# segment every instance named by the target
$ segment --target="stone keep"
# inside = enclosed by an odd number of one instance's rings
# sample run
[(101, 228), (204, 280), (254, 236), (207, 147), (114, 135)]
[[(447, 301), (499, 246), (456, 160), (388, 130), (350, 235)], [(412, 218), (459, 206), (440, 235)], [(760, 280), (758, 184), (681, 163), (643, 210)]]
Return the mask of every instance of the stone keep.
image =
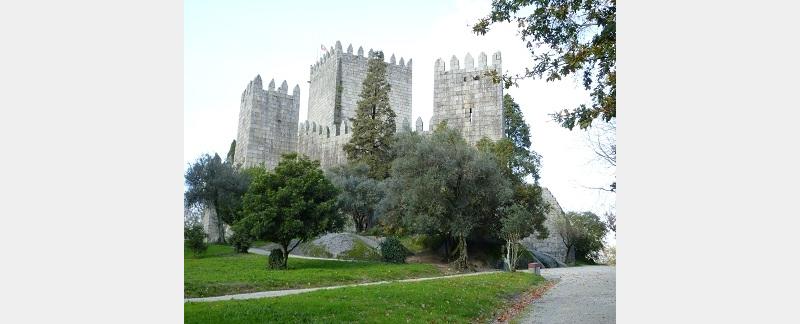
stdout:
[(262, 165), (269, 170), (273, 169), (279, 161), (282, 154), (297, 151), (297, 127), (299, 120), (299, 109), (300, 93), (299, 86), (295, 86), (292, 94), (288, 94), (288, 86), (285, 80), (276, 91), (273, 79), (266, 90), (263, 89), (261, 78), (259, 74), (255, 79), (249, 82), (241, 97), (237, 142), (235, 150), (235, 162), (243, 167)]
[(563, 262), (567, 252), (565, 247), (556, 229), (555, 221), (559, 217), (563, 217), (564, 212), (555, 198), (549, 190), (543, 187), (542, 190), (542, 197), (546, 202), (550, 204), (550, 210), (546, 217), (545, 225), (549, 232), (549, 236), (544, 240), (537, 239), (534, 234), (520, 241), (527, 249), (534, 250), (548, 254), (556, 259), (560, 262)]
[[(326, 168), (345, 163), (347, 159), (342, 147), (351, 139), (350, 118), (354, 118), (363, 83), (367, 73), (369, 55), (374, 52), (370, 49), (366, 57), (361, 46), (355, 54), (351, 44), (345, 52), (338, 40), (320, 60), (310, 67), (310, 79), (308, 113), (308, 120), (299, 125), (297, 151), (321, 163), (321, 167)], [(406, 127), (410, 130), (412, 91), (412, 62), (410, 58), (407, 64), (402, 56), (398, 62), (393, 53), (387, 62), (386, 77), (391, 87), (389, 95), (390, 105), (396, 115), (396, 131), (403, 131)]]
[[(342, 51), (342, 44), (338, 41), (320, 60), (310, 67), (310, 81), (308, 109), (308, 121), (324, 127), (330, 127), (335, 134), (342, 134), (342, 123), (356, 116), (357, 103), (360, 97), (363, 82), (367, 74), (368, 58), (361, 47), (354, 54), (352, 45), (348, 46), (347, 51)], [(393, 53), (387, 64), (386, 74), (387, 80), (391, 87), (389, 98), (391, 107), (396, 114), (397, 131), (402, 131), (404, 126), (411, 127), (412, 77), (412, 61), (405, 62), (402, 56), (398, 63)], [(368, 54), (372, 53), (371, 48)]]
[(487, 58), (485, 53), (480, 53), (476, 67), (472, 56), (468, 53), (465, 58), (463, 69), (457, 57), (452, 56), (449, 69), (445, 69), (445, 63), (441, 58), (436, 60), (434, 68), (434, 99), (433, 114), (429, 128), (433, 130), (440, 122), (445, 121), (450, 128), (458, 129), (464, 137), (470, 144), (474, 144), (482, 138), (486, 137), (494, 141), (503, 138), (503, 91), (502, 84), (493, 82), (491, 77), (486, 74), (492, 71), (502, 74), (501, 57), (500, 51), (493, 55), (491, 65), (487, 65)]

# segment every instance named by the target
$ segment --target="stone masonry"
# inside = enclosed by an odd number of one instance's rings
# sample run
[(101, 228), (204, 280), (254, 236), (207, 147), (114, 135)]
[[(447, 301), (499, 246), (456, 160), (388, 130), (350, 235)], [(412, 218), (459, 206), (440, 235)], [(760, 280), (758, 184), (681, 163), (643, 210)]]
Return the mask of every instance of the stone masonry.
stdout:
[[(350, 119), (355, 117), (363, 82), (366, 77), (369, 56), (373, 53), (371, 48), (365, 57), (362, 46), (354, 54), (352, 44), (344, 52), (341, 44), (339, 40), (320, 60), (310, 67), (310, 78), (308, 120), (299, 126), (297, 151), (313, 159), (319, 160), (323, 169), (347, 162), (343, 147), (351, 138)], [(401, 131), (406, 127), (410, 129), (412, 90), (412, 62), (410, 58), (407, 64), (402, 56), (398, 63), (393, 53), (387, 64), (386, 76), (391, 88), (389, 95), (390, 106), (396, 114), (397, 131)]]
[(556, 258), (559, 262), (563, 262), (566, 254), (566, 249), (556, 229), (555, 221), (559, 217), (563, 217), (564, 212), (552, 193), (546, 188), (542, 188), (542, 196), (545, 201), (549, 203), (551, 207), (544, 224), (549, 231), (549, 237), (543, 240), (537, 239), (533, 235), (523, 239), (521, 242), (524, 246), (530, 250), (534, 250), (548, 254)]
[(445, 63), (441, 58), (436, 60), (434, 68), (434, 98), (433, 115), (428, 129), (434, 129), (440, 122), (445, 121), (450, 128), (459, 129), (467, 142), (474, 144), (482, 138), (487, 137), (493, 141), (500, 139), (504, 136), (503, 127), (503, 88), (500, 83), (495, 84), (487, 73), (493, 70), (502, 73), (501, 56), (500, 52), (496, 52), (492, 57), (492, 64), (487, 66), (487, 57), (485, 53), (480, 53), (476, 67), (472, 56), (468, 53), (465, 58), (463, 68), (460, 67), (458, 58), (452, 56), (449, 70), (445, 70)]
[[(347, 122), (356, 115), (356, 108), (367, 71), (369, 55), (373, 53), (371, 48), (365, 58), (363, 47), (359, 47), (355, 54), (352, 45), (348, 46), (346, 52), (342, 50), (342, 44), (338, 41), (320, 60), (310, 67), (310, 80), (308, 112), (308, 121), (331, 128), (337, 136), (342, 133), (342, 123)], [(405, 125), (410, 128), (412, 93), (412, 62), (410, 58), (407, 64), (402, 56), (398, 62), (393, 53), (388, 59), (386, 76), (391, 88), (389, 96), (390, 104), (396, 115), (397, 130), (401, 131)]]
[(248, 84), (241, 97), (237, 142), (235, 153), (235, 162), (245, 167), (263, 165), (268, 169), (275, 168), (282, 154), (297, 151), (297, 127), (299, 120), (299, 109), (300, 93), (299, 86), (295, 85), (292, 95), (288, 94), (288, 86), (285, 80), (276, 91), (273, 79), (266, 90), (263, 89), (260, 74)]

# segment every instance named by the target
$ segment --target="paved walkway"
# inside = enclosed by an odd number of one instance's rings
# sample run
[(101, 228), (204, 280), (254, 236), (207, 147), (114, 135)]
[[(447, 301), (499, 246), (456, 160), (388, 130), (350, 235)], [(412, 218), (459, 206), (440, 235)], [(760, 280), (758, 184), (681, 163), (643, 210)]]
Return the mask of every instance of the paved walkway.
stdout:
[(387, 281), (372, 282), (368, 283), (323, 287), (284, 290), (270, 291), (240, 294), (198, 298), (188, 298), (184, 299), (184, 302), (208, 302), (228, 300), (237, 300), (276, 297), (297, 294), (314, 291), (328, 289), (337, 289), (347, 287), (363, 286), (384, 284), (394, 282), (413, 282), (452, 278), (487, 274), (492, 273), (497, 273), (500, 271), (487, 271), (485, 272), (480, 272), (464, 274), (460, 274), (447, 276), (421, 278)]
[[(290, 252), (289, 256), (293, 258), (305, 259), (320, 260), (342, 261), (347, 262), (354, 262), (358, 260), (346, 260), (331, 258), (311, 257), (292, 254)], [(268, 256), (270, 253), (269, 251), (259, 248), (250, 248), (249, 247), (248, 252), (249, 253), (260, 255)]]
[(542, 275), (548, 279), (556, 279), (560, 281), (534, 303), (520, 318), (520, 323), (615, 323), (616, 317), (616, 310), (615, 303), (616, 299), (615, 288), (616, 276), (614, 267), (602, 266), (584, 266), (580, 267), (542, 269)]

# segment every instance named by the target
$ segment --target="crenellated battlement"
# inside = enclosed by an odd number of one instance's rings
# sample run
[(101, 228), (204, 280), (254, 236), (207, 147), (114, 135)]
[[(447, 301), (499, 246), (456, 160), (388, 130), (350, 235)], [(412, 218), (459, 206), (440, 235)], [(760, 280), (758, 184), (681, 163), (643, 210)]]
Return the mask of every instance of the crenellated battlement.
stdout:
[(299, 118), (300, 89), (298, 84), (294, 87), (292, 93), (288, 93), (288, 83), (285, 79), (277, 89), (273, 78), (264, 90), (261, 77), (257, 75), (246, 87), (241, 98), (235, 157), (235, 162), (245, 167), (263, 165), (271, 170), (277, 164), (281, 154), (296, 151), (297, 135), (295, 131)]
[(492, 55), (491, 64), (488, 64), (486, 54), (482, 51), (478, 56), (477, 65), (470, 53), (466, 54), (462, 63), (455, 55), (451, 56), (448, 68), (441, 58), (437, 59), (434, 64), (434, 101), (433, 114), (429, 126), (431, 128), (443, 121), (447, 122), (448, 126), (459, 130), (468, 142), (475, 143), (484, 137), (494, 140), (498, 140), (504, 136), (503, 129), (503, 114), (502, 103), (503, 89), (501, 84), (493, 82), (492, 78), (485, 75), (491, 71), (502, 72), (502, 61), (501, 54), (498, 50)]
[(472, 56), (469, 52), (465, 56), (463, 69), (460, 65), (460, 61), (455, 55), (451, 56), (449, 64), (449, 69), (446, 69), (445, 61), (441, 58), (438, 58), (435, 62), (434, 67), (434, 71), (437, 75), (442, 74), (479, 71), (488, 70), (494, 70), (498, 72), (502, 72), (502, 62), (501, 53), (498, 51), (493, 54), (491, 65), (487, 65), (487, 55), (482, 51), (478, 56), (478, 61), (476, 66)]
[(340, 125), (326, 125), (318, 124), (315, 122), (307, 120), (299, 124), (298, 131), (298, 136), (315, 136), (328, 138), (332, 137), (349, 135), (352, 131), (352, 127), (347, 121), (343, 121)]
[[(374, 52), (371, 47), (365, 57), (363, 47), (360, 46), (355, 54), (353, 51), (353, 45), (349, 44), (346, 51), (342, 51), (342, 45), (340, 41), (336, 41), (335, 45), (328, 48), (319, 60), (310, 66), (310, 70), (312, 75), (319, 72), (320, 67), (331, 61), (336, 61), (335, 58), (347, 57), (354, 60), (362, 60), (366, 61)], [(393, 53), (388, 57), (388, 53), (384, 53), (384, 59), (387, 65), (402, 71), (408, 71), (410, 74), (413, 64), (410, 58), (407, 63), (403, 57), (400, 57), (399, 62)]]
[(249, 82), (242, 94), (243, 99), (249, 95), (255, 95), (261, 92), (273, 93), (282, 94), (291, 97), (298, 96), (297, 99), (299, 99), (299, 95), (300, 91), (299, 84), (296, 84), (291, 95), (288, 92), (288, 84), (286, 80), (282, 82), (281, 86), (276, 89), (275, 86), (275, 82), (274, 78), (269, 82), (267, 89), (263, 89), (262, 80), (259, 73), (254, 79)]

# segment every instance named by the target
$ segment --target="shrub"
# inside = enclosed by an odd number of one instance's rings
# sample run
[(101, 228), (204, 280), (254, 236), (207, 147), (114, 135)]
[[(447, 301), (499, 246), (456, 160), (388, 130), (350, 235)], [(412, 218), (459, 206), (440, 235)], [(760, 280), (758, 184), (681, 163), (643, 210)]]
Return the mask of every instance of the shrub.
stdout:
[(382, 257), (385, 262), (398, 263), (405, 263), (405, 259), (409, 254), (409, 252), (397, 238), (393, 237), (388, 237), (380, 244), (380, 248)]
[(234, 249), (237, 253), (247, 253), (252, 244), (252, 239), (248, 235), (244, 234), (240, 231), (235, 231), (231, 236), (229, 240), (232, 245), (233, 245)]
[(284, 258), (283, 251), (280, 249), (274, 249), (270, 252), (269, 257), (269, 268), (272, 269), (283, 269), (285, 264), (284, 262)]
[(208, 246), (204, 241), (207, 235), (206, 235), (201, 224), (195, 224), (184, 228), (185, 247), (193, 252), (194, 256), (198, 256), (207, 250)]

